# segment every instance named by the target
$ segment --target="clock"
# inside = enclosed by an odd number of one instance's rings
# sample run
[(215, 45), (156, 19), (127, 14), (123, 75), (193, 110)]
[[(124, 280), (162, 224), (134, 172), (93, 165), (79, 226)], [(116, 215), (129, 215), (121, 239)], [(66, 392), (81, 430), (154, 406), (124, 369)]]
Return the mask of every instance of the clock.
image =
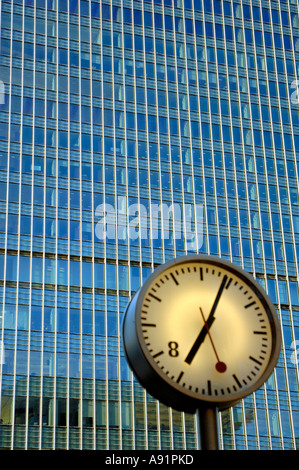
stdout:
[(208, 404), (222, 410), (234, 405), (260, 387), (272, 373), (280, 354), (281, 336), (278, 318), (272, 302), (261, 286), (250, 274), (228, 261), (205, 255), (187, 255), (170, 261), (157, 268), (133, 297), (126, 310), (123, 323), (123, 342), (125, 355), (131, 368), (141, 385), (153, 396), (163, 403), (180, 411), (193, 412)]

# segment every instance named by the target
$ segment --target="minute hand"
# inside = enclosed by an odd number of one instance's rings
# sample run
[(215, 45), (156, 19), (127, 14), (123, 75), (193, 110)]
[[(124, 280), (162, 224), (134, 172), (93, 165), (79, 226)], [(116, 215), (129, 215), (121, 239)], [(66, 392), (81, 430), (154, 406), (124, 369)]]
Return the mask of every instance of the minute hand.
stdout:
[[(205, 338), (207, 334), (207, 329), (205, 325), (204, 325), (195, 341), (188, 354), (186, 357), (185, 362), (189, 364), (190, 365), (194, 357)], [(214, 316), (215, 311), (224, 288), (227, 280), (227, 276), (226, 274), (223, 278), (214, 302), (208, 318), (206, 322), (206, 323), (209, 329), (210, 328), (215, 319)]]

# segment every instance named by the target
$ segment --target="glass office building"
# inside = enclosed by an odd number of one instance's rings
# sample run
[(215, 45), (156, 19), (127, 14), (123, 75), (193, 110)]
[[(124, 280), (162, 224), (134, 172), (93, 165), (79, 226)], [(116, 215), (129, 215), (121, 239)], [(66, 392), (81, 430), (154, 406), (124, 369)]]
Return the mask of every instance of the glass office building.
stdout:
[[(299, 144), (299, 1), (295, 0), (1, 0), (0, 109), (0, 290), (1, 294), (0, 449), (197, 449), (195, 417), (165, 407), (149, 396), (133, 378), (123, 354), (120, 325), (130, 297), (160, 263), (187, 253), (209, 253), (232, 261), (253, 274), (266, 289), (276, 307), (282, 325), (283, 347), (275, 372), (261, 389), (218, 417), (220, 440), (222, 449), (295, 449), (299, 447), (299, 398), (298, 387), (299, 301), (298, 291), (299, 231), (298, 162)], [(175, 236), (172, 206), (182, 209), (182, 237)], [(155, 229), (157, 236), (152, 237), (152, 207), (164, 204), (170, 217), (161, 210)], [(103, 232), (103, 203), (109, 205), (112, 232)], [(197, 236), (196, 206), (203, 207), (202, 238)], [(167, 236), (161, 236), (166, 222), (170, 224)], [(143, 237), (139, 229), (145, 223)]]

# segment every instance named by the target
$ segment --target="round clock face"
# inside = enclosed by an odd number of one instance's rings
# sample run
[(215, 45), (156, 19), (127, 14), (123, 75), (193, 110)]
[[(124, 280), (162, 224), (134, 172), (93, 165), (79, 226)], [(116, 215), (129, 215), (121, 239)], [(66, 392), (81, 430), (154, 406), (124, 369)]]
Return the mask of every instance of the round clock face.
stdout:
[(173, 389), (183, 396), (196, 400), (212, 402), (217, 404), (234, 402), (247, 395), (260, 386), (273, 369), (272, 362), (277, 359), (280, 346), (277, 320), (273, 305), (256, 281), (241, 270), (226, 262), (222, 262), (206, 257), (185, 257), (180, 261), (176, 261), (153, 275), (140, 291), (135, 307), (135, 321), (137, 338), (144, 357), (156, 375), (166, 383), (169, 391)]

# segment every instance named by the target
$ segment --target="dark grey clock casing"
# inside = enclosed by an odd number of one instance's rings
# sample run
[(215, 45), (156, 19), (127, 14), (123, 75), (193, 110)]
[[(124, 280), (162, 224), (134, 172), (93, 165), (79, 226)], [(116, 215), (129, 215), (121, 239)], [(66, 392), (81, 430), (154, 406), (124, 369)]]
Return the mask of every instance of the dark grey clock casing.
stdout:
[[(243, 398), (261, 387), (273, 371), (279, 357), (281, 345), (281, 337), (279, 321), (274, 307), (270, 299), (261, 286), (251, 275), (239, 267), (226, 260), (222, 260), (216, 257), (203, 255), (187, 255), (170, 261), (160, 266), (154, 271), (141, 288), (137, 291), (128, 305), (124, 316), (122, 336), (125, 355), (129, 365), (140, 384), (146, 389), (149, 394), (163, 403), (179, 411), (183, 411), (194, 414), (198, 408), (209, 406), (215, 406), (221, 411), (237, 404)], [(185, 391), (180, 388), (160, 371), (153, 360), (144, 353), (145, 346), (142, 340), (140, 321), (141, 310), (145, 295), (150, 285), (166, 270), (177, 265), (181, 265), (189, 262), (206, 263), (226, 269), (236, 275), (254, 290), (267, 312), (271, 327), (272, 341), (272, 349), (270, 359), (262, 376), (249, 388), (234, 395), (234, 399), (230, 401), (228, 398), (206, 397), (195, 398), (189, 395), (187, 390)]]

